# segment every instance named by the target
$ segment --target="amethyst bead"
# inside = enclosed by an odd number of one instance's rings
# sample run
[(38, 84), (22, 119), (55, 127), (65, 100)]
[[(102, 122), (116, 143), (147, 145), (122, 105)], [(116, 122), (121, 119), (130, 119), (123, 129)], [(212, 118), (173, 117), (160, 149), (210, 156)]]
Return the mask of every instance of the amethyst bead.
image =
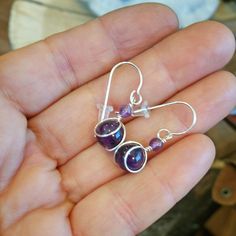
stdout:
[(128, 142), (124, 143), (116, 150), (115, 155), (115, 160), (118, 165), (123, 169), (132, 173), (136, 173), (143, 169), (146, 163), (147, 159), (147, 154), (145, 150), (139, 143), (133, 142)]
[(161, 139), (157, 138), (155, 138), (151, 139), (151, 141), (149, 143), (150, 148), (151, 147), (153, 151), (160, 151), (158, 150), (162, 149), (163, 145), (163, 141)]
[(130, 116), (131, 116), (132, 112), (132, 107), (128, 104), (129, 105), (124, 105), (120, 107), (119, 113), (122, 118), (126, 118)]
[(104, 120), (97, 124), (97, 125), (95, 128), (95, 134), (98, 141), (104, 148), (110, 151), (114, 150), (117, 146), (123, 142), (125, 138), (125, 129), (123, 124), (116, 118), (109, 118), (105, 120)]

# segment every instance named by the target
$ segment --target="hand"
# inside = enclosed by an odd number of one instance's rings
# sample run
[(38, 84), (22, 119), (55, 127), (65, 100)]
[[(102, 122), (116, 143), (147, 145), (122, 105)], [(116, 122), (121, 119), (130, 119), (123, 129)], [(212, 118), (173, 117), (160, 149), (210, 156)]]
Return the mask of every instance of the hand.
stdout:
[[(64, 33), (57, 34), (31, 46), (10, 53), (0, 58), (0, 206), (0, 231), (3, 236), (21, 236), (122, 235), (134, 235), (146, 228), (165, 213), (191, 189), (208, 170), (213, 160), (215, 153), (214, 145), (206, 136), (202, 134), (226, 116), (236, 103), (236, 80), (230, 72), (219, 71), (233, 56), (235, 44), (233, 34), (222, 24), (214, 22), (202, 22), (178, 31), (178, 24), (175, 14), (166, 6), (154, 4), (145, 4), (117, 11)], [(152, 157), (143, 171), (138, 174), (127, 174), (112, 163), (112, 153), (105, 151), (96, 141), (93, 135), (93, 129), (97, 121), (97, 113), (96, 104), (103, 102), (108, 73), (113, 65), (122, 60), (131, 60), (141, 67), (144, 74), (144, 86), (142, 90), (143, 97), (151, 104), (158, 104), (168, 99), (188, 101), (196, 110), (198, 118), (197, 124), (189, 135), (180, 139), (174, 139), (170, 146), (161, 153)], [(150, 119), (136, 118), (126, 124), (128, 139), (138, 141), (145, 145), (155, 134), (159, 128), (168, 127), (183, 128), (186, 120), (180, 119), (181, 115), (178, 109), (174, 113), (167, 109), (160, 109), (152, 112)], [(112, 86), (111, 104), (117, 107), (128, 102), (130, 92), (136, 82), (129, 67), (124, 66), (119, 70)]]

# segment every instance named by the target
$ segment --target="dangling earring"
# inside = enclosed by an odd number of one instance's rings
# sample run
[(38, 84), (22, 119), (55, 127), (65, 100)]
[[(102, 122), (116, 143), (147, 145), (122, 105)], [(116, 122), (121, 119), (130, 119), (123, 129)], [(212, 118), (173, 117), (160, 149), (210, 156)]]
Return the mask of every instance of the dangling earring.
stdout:
[[(141, 104), (142, 100), (142, 96), (141, 96), (140, 92), (143, 82), (143, 76), (140, 69), (132, 62), (120, 62), (113, 67), (110, 73), (108, 81), (107, 87), (104, 104), (99, 106), (100, 112), (99, 118), (100, 122), (96, 125), (94, 130), (95, 136), (100, 144), (108, 151), (113, 151), (120, 145), (124, 142), (126, 135), (125, 125), (121, 121), (121, 119), (132, 115), (132, 111), (134, 106)], [(111, 83), (114, 73), (116, 69), (125, 64), (127, 64), (135, 68), (138, 73), (139, 77), (139, 85), (137, 89), (132, 91), (130, 95), (130, 102), (127, 106), (122, 106), (119, 112), (116, 112), (116, 117), (109, 118), (109, 114), (114, 109), (110, 106), (108, 106), (108, 101), (110, 90)]]
[(137, 173), (141, 171), (145, 167), (147, 160), (147, 153), (153, 151), (158, 151), (162, 149), (164, 144), (175, 136), (183, 135), (192, 129), (196, 123), (197, 118), (196, 113), (192, 106), (186, 102), (180, 101), (171, 102), (155, 106), (149, 107), (147, 105), (137, 110), (133, 110), (132, 116), (147, 116), (149, 113), (149, 111), (171, 105), (180, 104), (187, 106), (191, 110), (193, 119), (191, 125), (185, 130), (181, 132), (172, 132), (167, 129), (161, 129), (157, 132), (157, 136), (151, 139), (149, 143), (149, 146), (145, 147), (141, 144), (137, 142), (133, 141), (127, 141), (123, 143), (115, 150), (114, 157), (116, 163), (123, 169), (129, 172), (133, 173)]
[[(186, 102), (180, 101), (171, 102), (155, 106), (149, 107), (146, 101), (141, 106), (142, 98), (140, 92), (143, 82), (143, 76), (139, 68), (131, 62), (120, 62), (112, 68), (109, 78), (107, 88), (104, 104), (99, 107), (100, 111), (99, 122), (94, 129), (95, 136), (100, 144), (108, 151), (115, 151), (114, 156), (115, 162), (123, 169), (132, 173), (138, 173), (144, 168), (147, 162), (147, 153), (151, 151), (157, 151), (162, 149), (164, 143), (176, 136), (185, 134), (193, 128), (197, 120), (196, 113), (192, 106)], [(126, 137), (126, 132), (124, 124), (121, 121), (122, 118), (126, 118), (130, 116), (135, 117), (140, 116), (149, 117), (149, 112), (152, 110), (176, 104), (181, 104), (187, 106), (191, 110), (193, 118), (189, 128), (181, 132), (172, 132), (167, 129), (160, 129), (157, 134), (157, 137), (153, 138), (149, 143), (149, 146), (145, 147), (140, 143), (133, 141), (124, 141)], [(110, 106), (108, 106), (108, 100), (112, 78), (115, 70), (123, 64), (128, 64), (135, 68), (138, 72), (140, 81), (137, 90), (133, 90), (130, 95), (130, 103), (121, 107), (118, 113), (117, 111), (115, 117), (109, 118), (109, 114), (114, 109)], [(140, 108), (135, 109), (136, 105)]]

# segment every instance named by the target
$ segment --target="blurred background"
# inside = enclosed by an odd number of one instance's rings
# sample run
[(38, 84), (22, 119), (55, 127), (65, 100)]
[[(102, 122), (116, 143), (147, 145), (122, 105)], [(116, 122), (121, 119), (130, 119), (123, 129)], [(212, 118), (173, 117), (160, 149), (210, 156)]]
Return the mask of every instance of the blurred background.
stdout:
[[(210, 170), (198, 185), (182, 200), (171, 210), (159, 220), (142, 233), (141, 236), (228, 236), (236, 236), (236, 125), (236, 109), (228, 117), (213, 128), (207, 134), (215, 143), (217, 152), (216, 159)], [(115, 9), (130, 5), (149, 1), (141, 0), (36, 0), (0, 0), (0, 55), (12, 50), (29, 44), (44, 38), (54, 33), (65, 30), (83, 23), (105, 13)], [(236, 0), (229, 1), (211, 0), (161, 0), (159, 1), (152, 1), (163, 3), (169, 6), (177, 12), (180, 22), (181, 27), (185, 27), (195, 22), (209, 19), (213, 19), (221, 22), (226, 25), (236, 34)], [(227, 70), (236, 73), (236, 55), (226, 67)]]

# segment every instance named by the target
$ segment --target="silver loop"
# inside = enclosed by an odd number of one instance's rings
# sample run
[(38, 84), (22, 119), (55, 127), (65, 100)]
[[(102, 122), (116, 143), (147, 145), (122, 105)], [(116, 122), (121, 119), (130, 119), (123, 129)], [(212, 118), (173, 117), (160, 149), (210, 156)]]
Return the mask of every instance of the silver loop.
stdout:
[[(113, 76), (114, 73), (116, 69), (122, 65), (126, 64), (130, 65), (136, 69), (139, 75), (139, 78), (140, 80), (138, 88), (132, 92), (130, 96), (130, 100), (131, 104), (136, 105), (136, 104), (140, 104), (142, 102), (142, 98), (140, 94), (140, 91), (142, 87), (143, 81), (143, 76), (141, 71), (138, 66), (131, 62), (129, 62), (123, 61), (125, 62), (121, 62), (115, 65), (112, 69), (109, 76), (107, 87), (105, 98), (102, 112), (101, 116), (100, 121), (104, 120), (106, 108), (107, 107), (110, 90), (111, 83)], [(138, 101), (135, 100), (134, 94), (135, 92), (138, 96)]]
[[(147, 110), (151, 110), (164, 107), (167, 106), (178, 104), (181, 104), (186, 106), (190, 109), (192, 113), (192, 117), (193, 117), (191, 125), (185, 130), (181, 132), (172, 132), (167, 129), (160, 129), (157, 134), (157, 137), (164, 141), (165, 142), (170, 139), (174, 137), (172, 136), (177, 136), (182, 135), (186, 133), (192, 129), (195, 125), (197, 120), (197, 117), (196, 112), (192, 106), (186, 102), (180, 101), (176, 101), (172, 102), (166, 103), (163, 104), (147, 108), (149, 109)], [(166, 137), (162, 138), (160, 137), (160, 133), (164, 131), (168, 132), (167, 133)]]
[[(163, 141), (164, 144), (167, 140), (173, 139), (172, 138), (173, 136), (171, 132), (167, 129), (160, 129), (157, 134), (157, 137)], [(167, 133), (163, 136), (165, 137), (161, 137), (161, 133), (163, 133), (163, 132)]]
[(133, 105), (138, 105), (142, 103), (142, 97), (140, 93), (135, 90), (133, 90), (130, 95), (130, 103)]

